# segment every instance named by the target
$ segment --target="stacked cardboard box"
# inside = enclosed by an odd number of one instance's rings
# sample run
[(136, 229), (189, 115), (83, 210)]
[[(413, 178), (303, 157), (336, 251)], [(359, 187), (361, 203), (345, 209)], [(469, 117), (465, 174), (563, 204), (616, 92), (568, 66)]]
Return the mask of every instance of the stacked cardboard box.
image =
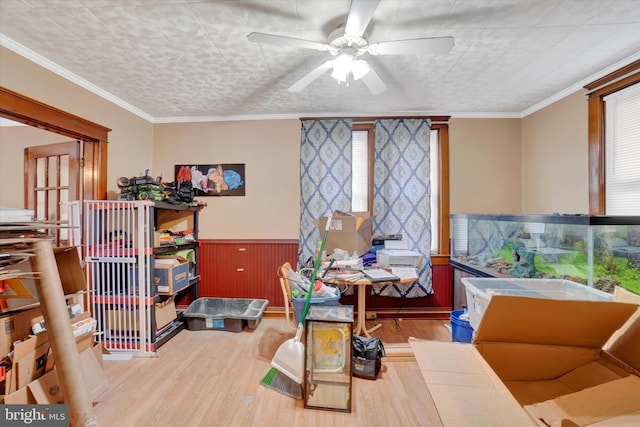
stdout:
[(156, 256), (154, 270), (154, 283), (157, 293), (165, 295), (170, 295), (174, 294), (185, 287), (189, 285), (189, 264), (187, 260), (180, 256)]
[[(326, 253), (332, 253), (337, 249), (341, 249), (345, 251), (349, 254), (355, 252), (360, 256), (368, 252), (372, 246), (372, 226), (373, 218), (369, 217), (368, 212), (342, 212), (336, 211), (331, 218), (329, 229), (325, 246)], [(319, 235), (322, 236), (326, 228), (328, 217), (321, 217), (315, 222), (319, 231)]]
[[(0, 384), (2, 391), (1, 399), (7, 404), (45, 403), (49, 404), (65, 402), (60, 390), (55, 361), (46, 327), (36, 292), (33, 293), (34, 301), (8, 313), (0, 317), (0, 357), (5, 365), (5, 379)], [(95, 399), (109, 387), (102, 369), (102, 346), (94, 344), (95, 321), (88, 312), (78, 310), (86, 284), (76, 248), (55, 248), (54, 253), (64, 293), (69, 305), (71, 332), (75, 338), (81, 364), (78, 368), (82, 370), (91, 399)], [(35, 279), (25, 279), (22, 281), (32, 281)]]

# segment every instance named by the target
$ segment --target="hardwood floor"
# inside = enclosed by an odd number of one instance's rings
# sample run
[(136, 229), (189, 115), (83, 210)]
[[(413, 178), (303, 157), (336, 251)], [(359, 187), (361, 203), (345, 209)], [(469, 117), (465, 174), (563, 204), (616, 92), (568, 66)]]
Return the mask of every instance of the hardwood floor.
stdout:
[[(222, 331), (182, 331), (159, 349), (156, 357), (125, 360), (104, 360), (104, 369), (111, 388), (100, 397), (94, 406), (94, 418), (99, 426), (232, 426), (368, 426), (442, 426), (416, 362), (410, 357), (387, 357), (377, 380), (353, 378), (352, 391), (352, 412), (348, 413), (303, 408), (303, 400), (296, 400), (258, 384), (269, 370), (272, 357), (280, 344), (295, 335), (282, 318), (264, 318), (256, 329), (237, 333)], [(445, 320), (404, 320), (382, 319), (383, 326), (374, 333), (391, 349), (402, 347), (409, 337), (449, 341), (451, 337)], [(370, 321), (368, 327), (381, 321)]]

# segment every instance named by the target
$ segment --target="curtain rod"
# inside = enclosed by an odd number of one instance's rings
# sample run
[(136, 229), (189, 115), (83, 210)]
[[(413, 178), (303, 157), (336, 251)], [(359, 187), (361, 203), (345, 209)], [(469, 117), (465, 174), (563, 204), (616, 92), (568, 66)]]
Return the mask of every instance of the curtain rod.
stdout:
[(378, 117), (372, 116), (374, 117), (301, 117), (299, 121), (314, 120), (325, 120), (346, 119), (350, 118), (353, 122), (366, 124), (369, 123), (374, 123), (375, 120), (384, 120), (413, 119), (428, 119), (432, 121), (432, 123), (448, 123), (451, 116), (382, 116)]

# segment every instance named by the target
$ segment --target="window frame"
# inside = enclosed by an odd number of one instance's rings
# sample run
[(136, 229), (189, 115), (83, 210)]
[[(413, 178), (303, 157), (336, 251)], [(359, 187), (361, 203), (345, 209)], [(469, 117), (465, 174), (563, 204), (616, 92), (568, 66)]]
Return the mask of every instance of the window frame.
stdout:
[(606, 185), (605, 162), (605, 104), (604, 97), (633, 85), (640, 83), (640, 60), (637, 60), (585, 86), (588, 97), (588, 130), (589, 182), (589, 214), (594, 215), (606, 215)]
[[(438, 202), (439, 210), (438, 214), (438, 251), (431, 254), (433, 264), (447, 263), (450, 251), (449, 244), (450, 224), (449, 226), (450, 208), (449, 179), (449, 122), (450, 116), (420, 116), (418, 117), (385, 117), (379, 119), (405, 119), (426, 118), (431, 120), (431, 130), (438, 130), (438, 143), (439, 147), (437, 160), (439, 168), (439, 181)], [(374, 152), (375, 140), (375, 127), (373, 121), (379, 118), (352, 118), (352, 131), (368, 131), (369, 155), (369, 194), (373, 195)], [(368, 203), (369, 207), (369, 213), (372, 214), (373, 210), (373, 198), (369, 197)], [(439, 260), (440, 256), (444, 259)]]

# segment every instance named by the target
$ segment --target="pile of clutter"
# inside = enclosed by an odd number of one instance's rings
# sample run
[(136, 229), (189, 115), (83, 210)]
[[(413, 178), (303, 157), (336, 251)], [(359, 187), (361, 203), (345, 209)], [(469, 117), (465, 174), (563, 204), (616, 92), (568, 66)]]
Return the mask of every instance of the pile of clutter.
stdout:
[(339, 296), (340, 294), (339, 290), (335, 287), (324, 284), (321, 280), (316, 280), (312, 288), (310, 285), (310, 278), (304, 274), (304, 270), (299, 272), (290, 269), (287, 275), (291, 288), (291, 294), (293, 298), (305, 298), (311, 287), (312, 291), (312, 298), (333, 297)]
[(118, 199), (127, 201), (140, 200), (162, 201), (173, 204), (188, 204), (193, 203), (194, 193), (192, 184), (190, 180), (186, 181), (170, 182), (166, 183), (161, 181), (161, 177), (156, 179), (148, 175), (133, 178), (121, 177), (117, 179), (117, 184), (120, 191)]

